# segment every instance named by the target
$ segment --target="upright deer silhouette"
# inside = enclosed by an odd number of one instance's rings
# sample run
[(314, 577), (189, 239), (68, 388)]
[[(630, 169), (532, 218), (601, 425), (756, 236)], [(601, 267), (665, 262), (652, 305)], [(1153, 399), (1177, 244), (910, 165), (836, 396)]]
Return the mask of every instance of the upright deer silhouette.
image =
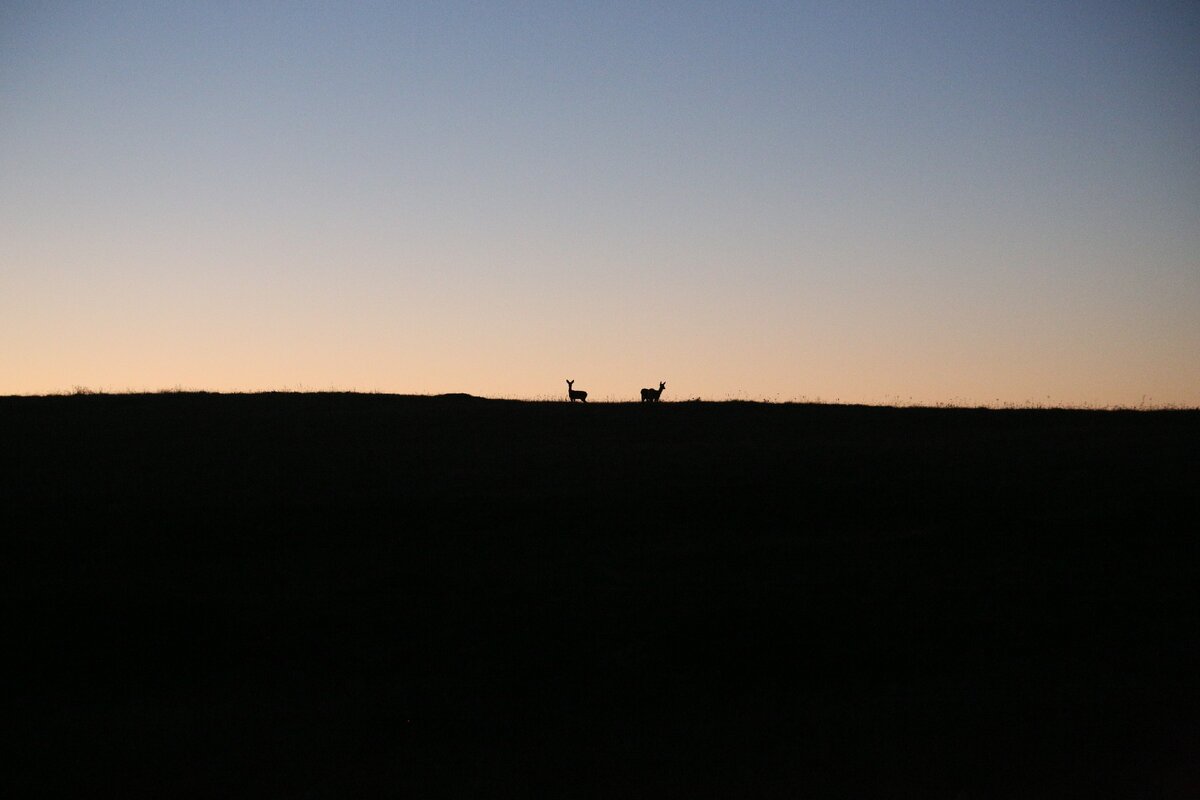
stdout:
[(665, 388), (665, 382), (660, 382), (658, 389), (645, 388), (641, 389), (641, 402), (658, 402), (662, 393)]
[(568, 394), (570, 402), (574, 402), (576, 399), (586, 403), (587, 396), (587, 392), (583, 390), (576, 390), (572, 389), (574, 381), (569, 379), (566, 382), (568, 386)]

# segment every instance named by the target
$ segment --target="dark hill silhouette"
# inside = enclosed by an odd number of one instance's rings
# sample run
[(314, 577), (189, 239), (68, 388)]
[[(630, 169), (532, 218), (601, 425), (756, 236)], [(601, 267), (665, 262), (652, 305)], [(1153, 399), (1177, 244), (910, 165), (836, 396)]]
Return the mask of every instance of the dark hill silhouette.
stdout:
[(1180, 797), (1194, 760), (1200, 714), (1195, 508), (1200, 413), (918, 409), (730, 403), (665, 403), (652, 415), (633, 404), (592, 404), (585, 415), (569, 404), (352, 394), (175, 395), (0, 398), (0, 434), (8, 476), (4, 488), (7, 629), (17, 751), (7, 778), (16, 796), (114, 793), (133, 796), (300, 795), (671, 797)]

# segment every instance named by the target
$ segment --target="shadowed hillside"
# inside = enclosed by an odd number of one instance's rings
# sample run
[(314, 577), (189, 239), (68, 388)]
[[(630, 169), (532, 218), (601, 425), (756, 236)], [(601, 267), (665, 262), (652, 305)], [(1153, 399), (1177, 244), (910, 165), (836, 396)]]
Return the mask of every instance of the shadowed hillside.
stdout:
[(1200, 412), (919, 409), (737, 403), (577, 404), (349, 394), (167, 395), (0, 398), (0, 428), (9, 465), (4, 538), (17, 566), (5, 602), (16, 610), (17, 728), (32, 757), (16, 777), (23, 792), (60, 788), (158, 795), (386, 793), (402, 796), (637, 796), (1185, 797), (1197, 785), (1200, 754), (1200, 544), (1194, 536)]

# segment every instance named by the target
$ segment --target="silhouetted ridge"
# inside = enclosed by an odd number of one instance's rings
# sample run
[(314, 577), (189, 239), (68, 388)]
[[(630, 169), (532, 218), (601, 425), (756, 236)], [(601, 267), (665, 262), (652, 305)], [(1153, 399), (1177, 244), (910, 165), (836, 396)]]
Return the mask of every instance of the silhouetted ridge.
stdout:
[(17, 757), (5, 776), (12, 796), (90, 796), (112, 786), (122, 796), (469, 796), (674, 797), (1169, 798), (1173, 770), (1195, 762), (1200, 702), (1199, 538), (1190, 533), (1199, 476), (1200, 412), (914, 409), (744, 402), (567, 404), (446, 395), (282, 393), (0, 398), (0, 440), (10, 467), (3, 510), (11, 672), (15, 669)]

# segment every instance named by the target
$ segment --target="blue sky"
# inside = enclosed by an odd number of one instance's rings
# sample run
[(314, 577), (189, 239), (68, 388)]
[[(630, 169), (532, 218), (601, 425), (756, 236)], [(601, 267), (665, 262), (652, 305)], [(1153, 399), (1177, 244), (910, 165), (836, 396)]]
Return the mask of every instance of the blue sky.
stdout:
[(597, 397), (627, 398), (663, 379), (677, 396), (802, 398), (866, 402), (911, 401), (1200, 404), (1200, 7), (1193, 3), (876, 3), (766, 4), (16, 3), (0, 12), (0, 394), (92, 388), (348, 389), (535, 397), (564, 393), (567, 376)]

